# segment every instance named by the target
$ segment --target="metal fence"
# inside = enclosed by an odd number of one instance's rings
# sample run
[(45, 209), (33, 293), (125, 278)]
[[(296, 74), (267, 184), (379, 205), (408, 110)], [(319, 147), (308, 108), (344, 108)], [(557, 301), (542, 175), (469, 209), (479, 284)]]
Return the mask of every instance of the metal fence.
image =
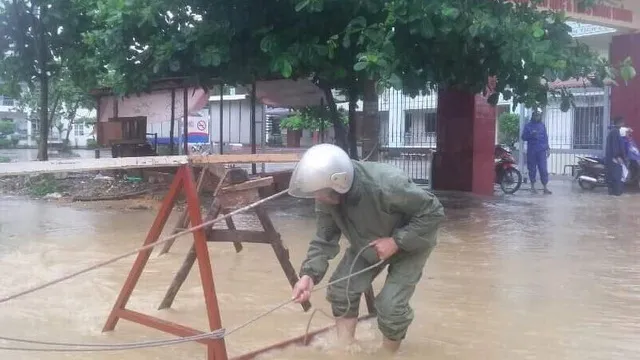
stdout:
[[(437, 91), (412, 98), (398, 90), (387, 89), (379, 97), (380, 151), (380, 161), (392, 164), (404, 170), (418, 183), (428, 183), (430, 178), (432, 153), (436, 150), (437, 116)], [(604, 141), (610, 121), (610, 88), (579, 87), (570, 89), (574, 97), (575, 105), (565, 112), (561, 111), (560, 98), (550, 98), (549, 104), (543, 110), (543, 120), (546, 124), (551, 150), (548, 166), (550, 174), (565, 175), (572, 175), (578, 160), (575, 156), (602, 156), (604, 149)], [(503, 111), (510, 111), (511, 103), (501, 100), (498, 105), (496, 120)], [(523, 153), (521, 164), (526, 176), (526, 153), (514, 148), (514, 155), (520, 159), (519, 153)], [(523, 109), (520, 114), (522, 118), (520, 134), (529, 117), (530, 111)]]
[[(608, 127), (610, 123), (610, 105), (609, 88), (582, 87), (571, 89), (575, 100), (575, 107), (571, 107), (568, 111), (562, 112), (560, 105), (560, 99), (551, 98), (548, 104), (543, 110), (543, 120), (546, 126), (551, 150), (548, 165), (550, 174), (563, 175), (572, 175), (578, 160), (575, 156), (602, 156), (604, 151), (604, 145)], [(526, 165), (523, 170), (527, 174)], [(526, 119), (530, 118), (527, 113)], [(521, 124), (527, 123), (524, 120)]]
[(381, 95), (379, 99), (380, 145), (380, 152), (379, 161), (389, 163), (402, 169), (406, 172), (418, 183), (427, 183), (430, 177), (432, 152), (436, 149), (437, 99), (437, 93), (423, 94), (412, 98), (400, 91), (392, 89), (387, 89)]

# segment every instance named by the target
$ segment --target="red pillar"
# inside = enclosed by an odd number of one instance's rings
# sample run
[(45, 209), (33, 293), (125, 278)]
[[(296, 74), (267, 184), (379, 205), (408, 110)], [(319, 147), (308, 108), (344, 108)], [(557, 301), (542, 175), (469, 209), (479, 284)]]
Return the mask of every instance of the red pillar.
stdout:
[[(633, 134), (636, 141), (640, 141), (640, 109), (640, 81), (640, 77), (636, 77), (628, 82), (626, 85), (622, 79), (617, 79), (618, 86), (612, 86), (611, 93), (611, 117), (622, 116), (626, 124), (635, 130)], [(631, 56), (635, 68), (640, 70), (640, 32), (614, 36), (610, 48), (610, 62), (615, 65), (618, 64), (626, 58)]]
[(454, 90), (439, 91), (438, 98), (437, 123), (437, 149), (433, 165), (434, 171), (433, 188), (437, 190), (445, 190), (466, 191), (482, 195), (492, 195), (494, 180), (494, 160), (496, 109), (488, 103), (485, 97), (467, 92)]

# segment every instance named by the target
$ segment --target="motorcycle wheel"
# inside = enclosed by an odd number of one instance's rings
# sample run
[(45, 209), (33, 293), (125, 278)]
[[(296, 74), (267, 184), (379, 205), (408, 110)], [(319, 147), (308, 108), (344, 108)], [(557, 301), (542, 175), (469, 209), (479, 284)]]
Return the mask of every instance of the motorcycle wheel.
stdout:
[(595, 189), (596, 185), (594, 183), (578, 179), (578, 185), (584, 190), (591, 190)]
[[(520, 171), (515, 168), (509, 168), (504, 170), (504, 172), (500, 181), (500, 186), (502, 190), (505, 194), (513, 194), (518, 191), (521, 186), (522, 182), (522, 175)], [(506, 186), (510, 184), (515, 184), (514, 188), (509, 188)]]

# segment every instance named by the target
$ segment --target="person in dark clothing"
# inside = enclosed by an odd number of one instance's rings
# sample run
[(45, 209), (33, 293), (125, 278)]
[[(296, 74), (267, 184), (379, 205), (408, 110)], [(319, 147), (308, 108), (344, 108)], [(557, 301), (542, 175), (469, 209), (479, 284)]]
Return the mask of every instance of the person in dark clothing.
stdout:
[(532, 114), (530, 122), (525, 125), (521, 138), (522, 140), (527, 142), (527, 165), (532, 192), (536, 193), (535, 185), (536, 179), (536, 171), (540, 172), (540, 180), (543, 186), (544, 194), (551, 194), (551, 191), (547, 188), (548, 180), (547, 159), (550, 154), (550, 150), (546, 128), (542, 120), (542, 114), (539, 109), (535, 109)]
[(623, 191), (622, 172), (623, 174), (622, 166), (625, 162), (625, 148), (621, 134), (619, 129), (623, 126), (624, 122), (622, 117), (616, 117), (614, 120), (606, 139), (605, 159), (606, 177), (609, 195), (620, 196)]

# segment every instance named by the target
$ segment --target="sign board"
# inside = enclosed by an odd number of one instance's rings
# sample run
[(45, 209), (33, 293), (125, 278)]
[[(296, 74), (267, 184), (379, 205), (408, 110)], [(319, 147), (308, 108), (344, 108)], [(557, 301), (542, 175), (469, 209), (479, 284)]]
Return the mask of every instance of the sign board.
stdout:
[(189, 117), (188, 124), (188, 143), (209, 143), (209, 125), (206, 118), (202, 117), (197, 117)]

